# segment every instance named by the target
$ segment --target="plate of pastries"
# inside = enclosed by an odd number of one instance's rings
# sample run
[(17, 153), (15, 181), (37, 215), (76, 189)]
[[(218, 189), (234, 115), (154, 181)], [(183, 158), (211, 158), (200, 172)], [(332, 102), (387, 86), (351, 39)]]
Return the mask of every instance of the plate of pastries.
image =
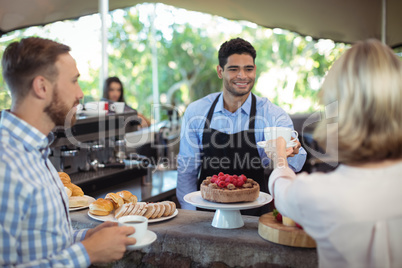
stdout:
[(67, 173), (63, 172), (58, 172), (60, 179), (64, 185), (64, 189), (69, 199), (69, 211), (73, 211), (88, 208), (91, 203), (95, 201), (95, 198), (85, 195), (81, 188), (73, 183), (72, 184), (71, 179)]
[(137, 197), (127, 190), (123, 190), (115, 193), (109, 193), (103, 198), (99, 198), (90, 204), (88, 214), (92, 218), (101, 221), (117, 221), (118, 218), (128, 215), (139, 215), (148, 218), (148, 222), (150, 223), (162, 221), (170, 219), (174, 217), (178, 214), (178, 210), (176, 208), (176, 204), (172, 201), (165, 201), (152, 203), (146, 202), (138, 202)]

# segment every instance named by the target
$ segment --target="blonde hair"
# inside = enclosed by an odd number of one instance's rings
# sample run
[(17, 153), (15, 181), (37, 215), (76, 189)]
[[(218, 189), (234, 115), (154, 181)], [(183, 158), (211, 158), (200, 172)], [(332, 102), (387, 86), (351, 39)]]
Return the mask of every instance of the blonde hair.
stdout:
[(314, 134), (320, 146), (324, 148), (328, 137), (338, 137), (337, 148), (326, 148), (329, 154), (337, 153), (339, 162), (348, 163), (357, 163), (376, 162), (387, 159), (402, 159), (402, 63), (390, 48), (379, 41), (374, 39), (369, 39), (355, 44), (336, 61), (326, 77), (320, 93), (320, 100), (323, 105), (338, 105), (338, 124), (330, 126), (324, 121), (320, 122)]

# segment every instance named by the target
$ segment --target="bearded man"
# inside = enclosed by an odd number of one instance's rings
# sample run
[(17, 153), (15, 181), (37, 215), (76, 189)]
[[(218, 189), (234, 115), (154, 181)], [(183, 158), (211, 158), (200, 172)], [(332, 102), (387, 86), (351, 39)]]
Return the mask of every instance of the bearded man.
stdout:
[(67, 125), (74, 124), (76, 107), (84, 95), (78, 83), (79, 74), (75, 61), (69, 53), (70, 47), (47, 39), (30, 37), (10, 44), (4, 52), (2, 62), (3, 76), (10, 90), (12, 98), (11, 110), (1, 112), (0, 125), (0, 267), (18, 266), (29, 267), (87, 267), (92, 263), (110, 262), (122, 258), (127, 245), (135, 243), (135, 239), (127, 236), (134, 232), (133, 227), (118, 227), (116, 223), (106, 222), (93, 229), (85, 230), (73, 230), (68, 209), (68, 198), (57, 172), (48, 159), (49, 145), (53, 140), (52, 129), (56, 126), (64, 126), (67, 118)]

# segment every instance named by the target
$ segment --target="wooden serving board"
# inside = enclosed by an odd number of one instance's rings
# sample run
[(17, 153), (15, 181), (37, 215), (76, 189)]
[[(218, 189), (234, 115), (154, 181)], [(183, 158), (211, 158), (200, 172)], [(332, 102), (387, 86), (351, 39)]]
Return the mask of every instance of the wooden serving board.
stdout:
[(286, 226), (276, 220), (272, 212), (270, 212), (261, 216), (259, 219), (258, 232), (261, 237), (271, 242), (284, 245), (296, 247), (315, 248), (316, 246), (315, 240), (310, 237), (305, 231), (297, 227), (292, 227)]

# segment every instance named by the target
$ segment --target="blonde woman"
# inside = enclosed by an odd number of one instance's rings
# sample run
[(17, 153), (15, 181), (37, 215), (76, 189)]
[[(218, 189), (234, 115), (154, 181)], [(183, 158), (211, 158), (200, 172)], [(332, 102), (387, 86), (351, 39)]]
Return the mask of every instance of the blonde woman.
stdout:
[(269, 188), (275, 200), (276, 207), (282, 214), (291, 218), (303, 226), (305, 231), (316, 240), (320, 267), (402, 267), (402, 103), (402, 62), (396, 57), (391, 49), (377, 40), (370, 39), (366, 41), (357, 43), (336, 61), (327, 76), (320, 92), (321, 103), (327, 107), (337, 107), (337, 124), (322, 121), (315, 131), (315, 137), (321, 146), (326, 147), (327, 153), (338, 158), (340, 166), (331, 173), (296, 174), (287, 166), (285, 141), (281, 138), (274, 141), (275, 147), (265, 149), (274, 162), (275, 168), (269, 180)]

